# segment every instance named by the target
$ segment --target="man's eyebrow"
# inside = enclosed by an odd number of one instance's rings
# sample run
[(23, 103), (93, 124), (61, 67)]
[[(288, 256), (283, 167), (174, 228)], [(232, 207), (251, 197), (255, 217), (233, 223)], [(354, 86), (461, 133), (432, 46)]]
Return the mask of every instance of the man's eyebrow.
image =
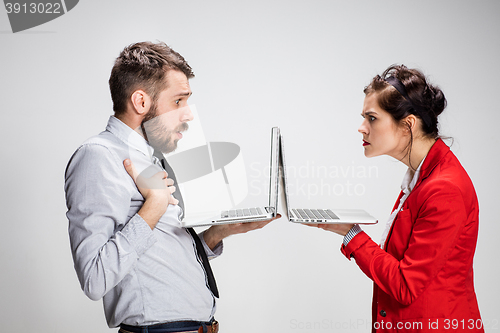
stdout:
[(174, 96), (174, 97), (183, 96), (191, 96), (192, 94), (192, 92), (190, 91), (184, 91), (186, 92), (181, 92), (175, 95)]

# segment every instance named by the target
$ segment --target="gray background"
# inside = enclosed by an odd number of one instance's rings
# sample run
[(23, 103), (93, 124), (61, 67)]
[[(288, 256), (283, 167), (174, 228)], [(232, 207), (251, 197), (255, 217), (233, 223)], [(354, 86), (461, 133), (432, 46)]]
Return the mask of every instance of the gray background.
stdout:
[[(288, 163), (294, 170), (292, 200), (313, 206), (332, 204), (340, 208), (364, 208), (380, 219), (380, 224), (364, 228), (378, 242), (397, 195), (406, 167), (388, 157), (364, 158), (359, 132), (364, 85), (394, 62), (420, 68), (445, 91), (449, 104), (441, 119), (441, 134), (455, 138), (452, 148), (473, 180), (480, 202), (480, 230), (475, 260), (475, 286), (482, 316), (490, 332), (500, 329), (498, 272), (498, 201), (498, 122), (500, 1), (490, 1), (170, 1), (81, 1), (71, 12), (51, 22), (22, 33), (12, 35), (5, 10), (0, 8), (1, 167), (2, 171), (0, 253), (0, 330), (8, 332), (108, 332), (101, 303), (88, 300), (80, 290), (70, 255), (62, 178), (67, 160), (82, 141), (104, 129), (112, 108), (107, 82), (114, 59), (125, 45), (141, 40), (164, 41), (187, 58), (197, 76), (192, 81), (193, 97), (208, 141), (230, 141), (240, 145), (247, 168), (249, 187), (248, 202), (262, 203), (267, 192), (265, 174), (269, 156), (270, 126), (279, 125), (286, 138)], [(212, 262), (221, 294), (216, 318), (222, 323), (221, 332), (367, 332), (370, 325), (371, 281), (339, 252), (341, 236), (279, 220), (264, 229), (225, 241), (225, 255)]]

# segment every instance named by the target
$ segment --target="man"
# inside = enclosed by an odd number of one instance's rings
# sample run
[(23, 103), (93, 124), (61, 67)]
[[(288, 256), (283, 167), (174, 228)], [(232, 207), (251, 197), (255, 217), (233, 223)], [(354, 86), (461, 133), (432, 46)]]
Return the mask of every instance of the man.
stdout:
[[(65, 187), (69, 224), (69, 233), (75, 268), (84, 293), (93, 300), (103, 299), (106, 318), (110, 327), (121, 327), (120, 332), (141, 332), (146, 326), (152, 332), (215, 332), (218, 328), (214, 320), (216, 289), (206, 257), (214, 258), (222, 253), (222, 239), (230, 235), (261, 228), (271, 221), (214, 226), (199, 235), (181, 227), (179, 222), (183, 213), (182, 200), (172, 181), (160, 166), (168, 168), (161, 154), (173, 151), (193, 117), (187, 102), (192, 93), (188, 82), (194, 75), (191, 68), (182, 56), (163, 43), (143, 42), (126, 47), (115, 62), (109, 81), (114, 111), (104, 132), (88, 140), (77, 149), (67, 166)], [(136, 168), (146, 170), (139, 174)]]

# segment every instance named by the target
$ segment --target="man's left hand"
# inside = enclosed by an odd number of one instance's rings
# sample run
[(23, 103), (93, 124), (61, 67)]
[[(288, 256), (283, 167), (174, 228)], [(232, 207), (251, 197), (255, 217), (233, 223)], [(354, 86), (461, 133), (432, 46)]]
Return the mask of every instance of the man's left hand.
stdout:
[(277, 216), (271, 219), (263, 221), (249, 222), (241, 223), (237, 223), (218, 225), (213, 226), (208, 229), (204, 232), (204, 239), (206, 244), (212, 249), (221, 241), (225, 238), (231, 235), (245, 233), (249, 231), (260, 229), (267, 225), (272, 221), (281, 217), (278, 213)]

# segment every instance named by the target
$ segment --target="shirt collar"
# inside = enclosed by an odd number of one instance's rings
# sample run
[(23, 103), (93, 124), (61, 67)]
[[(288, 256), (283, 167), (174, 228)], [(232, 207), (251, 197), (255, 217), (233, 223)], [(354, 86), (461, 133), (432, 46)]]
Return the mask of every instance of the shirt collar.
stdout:
[(120, 120), (114, 116), (110, 116), (106, 129), (114, 135), (119, 139), (132, 148), (151, 158), (154, 150), (142, 136), (134, 130)]
[(419, 178), (421, 172), (421, 168), (425, 160), (425, 156), (424, 158), (419, 165), (415, 172), (410, 168), (409, 167), (403, 179), (401, 186), (402, 191), (406, 194), (412, 191), (416, 184)]

